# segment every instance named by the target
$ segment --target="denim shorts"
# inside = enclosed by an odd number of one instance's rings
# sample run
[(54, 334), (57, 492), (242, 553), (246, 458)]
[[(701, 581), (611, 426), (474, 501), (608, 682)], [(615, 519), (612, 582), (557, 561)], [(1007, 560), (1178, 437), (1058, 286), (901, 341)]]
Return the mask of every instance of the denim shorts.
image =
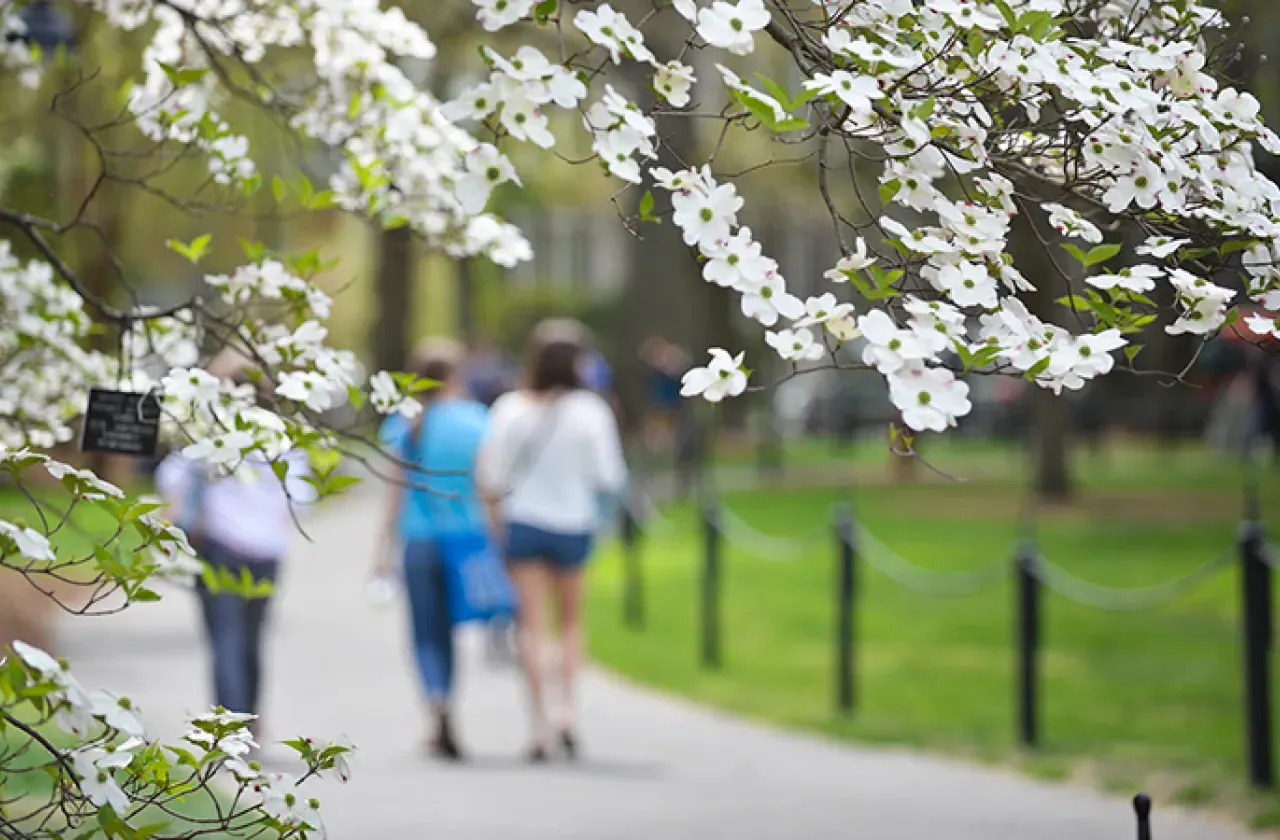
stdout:
[(543, 562), (558, 570), (567, 571), (576, 570), (585, 564), (591, 552), (594, 534), (590, 533), (566, 533), (554, 532), (519, 523), (510, 523), (507, 530), (505, 555), (508, 561), (515, 564)]

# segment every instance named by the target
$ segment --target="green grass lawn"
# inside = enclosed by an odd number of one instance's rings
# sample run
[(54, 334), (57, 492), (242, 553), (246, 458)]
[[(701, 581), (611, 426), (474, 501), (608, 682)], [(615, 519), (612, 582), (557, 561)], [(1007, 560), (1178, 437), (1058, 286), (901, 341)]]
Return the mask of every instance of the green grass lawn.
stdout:
[[(621, 621), (622, 569), (616, 546), (606, 550), (596, 564), (591, 585), (591, 649), (599, 662), (631, 678), (751, 717), (861, 741), (929, 748), (991, 761), (1015, 761), (1040, 776), (1089, 778), (1094, 784), (1131, 793), (1143, 785), (1183, 802), (1210, 801), (1260, 825), (1272, 822), (1280, 799), (1244, 797), (1238, 570), (1232, 565), (1188, 595), (1154, 609), (1120, 614), (1082, 607), (1052, 593), (1045, 598), (1041, 750), (1023, 755), (1014, 744), (1013, 587), (1004, 579), (980, 594), (948, 598), (917, 595), (863, 564), (858, 605), (858, 710), (843, 719), (833, 712), (835, 550), (826, 539), (790, 556), (763, 560), (769, 541), (726, 546), (723, 578), (724, 668), (716, 674), (699, 669), (696, 631), (701, 539), (689, 508), (671, 508), (667, 526), (649, 534), (644, 549), (647, 619), (644, 631), (627, 630)], [(1085, 579), (1110, 586), (1142, 587), (1180, 577), (1232, 547), (1241, 510), (1241, 471), (1228, 459), (1194, 448), (1174, 452), (1130, 446), (1076, 459), (1083, 486), (1077, 502), (1038, 515), (1038, 536), (1045, 555)], [(1025, 497), (1019, 457), (1005, 448), (959, 443), (933, 447), (933, 462), (967, 482), (933, 479), (902, 487), (861, 477), (886, 457), (859, 450), (846, 456), (853, 489), (820, 488), (727, 493), (723, 503), (757, 531), (780, 537), (821, 529), (837, 501), (853, 500), (862, 526), (900, 556), (930, 569), (971, 569), (1011, 554)], [(1280, 528), (1280, 474), (1262, 478), (1264, 515)]]

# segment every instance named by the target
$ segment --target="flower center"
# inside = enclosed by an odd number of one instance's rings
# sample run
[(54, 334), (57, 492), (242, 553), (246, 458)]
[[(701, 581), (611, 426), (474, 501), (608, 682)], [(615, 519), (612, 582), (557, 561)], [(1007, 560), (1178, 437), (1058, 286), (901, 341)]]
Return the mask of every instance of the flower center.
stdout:
[(712, 210), (708, 208), (702, 208), (699, 213), (700, 217), (703, 222), (710, 222), (714, 219), (714, 214)]
[(501, 169), (493, 165), (486, 170), (486, 176), (488, 180), (496, 182), (501, 179)]
[(930, 393), (926, 391), (921, 391), (917, 397), (918, 404), (922, 406), (926, 406), (930, 404), (932, 400), (932, 397)]
[(740, 32), (743, 30), (744, 26), (743, 22), (737, 18), (732, 18), (729, 22), (731, 28), (736, 32)]
[(901, 340), (894, 338), (889, 341), (887, 346), (889, 350), (896, 351), (900, 349), (902, 345)]

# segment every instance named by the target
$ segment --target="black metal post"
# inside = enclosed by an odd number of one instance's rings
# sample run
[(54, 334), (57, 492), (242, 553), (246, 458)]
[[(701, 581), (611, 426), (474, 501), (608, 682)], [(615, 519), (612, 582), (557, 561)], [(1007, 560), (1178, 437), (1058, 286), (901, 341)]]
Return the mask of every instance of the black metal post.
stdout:
[(1133, 800), (1133, 805), (1137, 818), (1137, 840), (1151, 840), (1150, 816), (1152, 807), (1151, 798), (1146, 793), (1138, 793)]
[(1270, 651), (1273, 634), (1272, 595), (1272, 571), (1265, 555), (1266, 547), (1257, 509), (1256, 488), (1251, 485), (1248, 491), (1245, 521), (1241, 525), (1240, 542), (1244, 668), (1244, 683), (1246, 730), (1246, 751), (1250, 784), (1258, 788), (1271, 788), (1274, 783), (1274, 772), (1271, 709)]
[(852, 506), (842, 504), (834, 512), (835, 533), (837, 546), (838, 572), (836, 615), (836, 706), (839, 714), (850, 715), (855, 707), (855, 618), (854, 614), (856, 593), (856, 538)]
[(1018, 714), (1020, 744), (1034, 748), (1038, 742), (1038, 651), (1040, 639), (1040, 599), (1039, 582), (1035, 574), (1036, 553), (1034, 543), (1024, 539), (1019, 546), (1016, 568), (1017, 628)]
[(704, 548), (701, 594), (702, 627), (701, 640), (701, 658), (703, 667), (717, 670), (721, 665), (720, 614), (720, 574), (722, 537), (718, 511), (713, 503), (707, 503), (703, 510)]
[(623, 504), (620, 521), (620, 537), (623, 549), (624, 571), (623, 611), (625, 624), (638, 630), (644, 626), (644, 592), (640, 550), (641, 529), (634, 515), (631, 504)]

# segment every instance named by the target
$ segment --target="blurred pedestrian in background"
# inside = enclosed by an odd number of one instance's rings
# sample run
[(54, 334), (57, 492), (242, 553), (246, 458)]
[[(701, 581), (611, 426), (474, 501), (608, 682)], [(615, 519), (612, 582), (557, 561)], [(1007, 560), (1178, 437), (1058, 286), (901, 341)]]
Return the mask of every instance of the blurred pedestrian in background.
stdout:
[(518, 374), (518, 367), (508, 354), (483, 335), (478, 335), (473, 339), (470, 353), (465, 363), (466, 387), (471, 397), (486, 406), (491, 406), (500, 396), (513, 388)]
[(414, 659), (431, 720), (425, 746), (428, 754), (449, 760), (460, 760), (462, 753), (452, 720), (456, 661), (454, 632), (449, 613), (444, 563), (439, 540), (451, 534), (482, 532), (488, 527), (484, 509), (475, 487), (476, 456), (487, 422), (487, 408), (467, 396), (462, 374), (466, 356), (463, 347), (450, 339), (427, 339), (415, 353), (414, 374), (440, 384), (423, 394), (423, 412), (411, 421), (397, 414), (387, 420), (380, 435), (385, 449), (401, 460), (388, 486), (386, 524), (375, 562), (375, 577), (391, 575), (398, 556), (409, 608)]
[[(528, 343), (522, 387), (495, 402), (478, 464), (478, 481), (490, 504), (491, 525), (504, 550), (518, 596), (518, 642), (531, 705), (532, 741), (528, 756), (535, 763), (547, 760), (554, 739), (570, 758), (576, 755), (577, 745), (574, 729), (574, 693), (582, 644), (582, 578), (599, 524), (600, 495), (621, 493), (627, 476), (615, 416), (608, 404), (582, 382), (583, 327), (575, 322), (553, 321), (540, 324)], [(556, 715), (548, 715), (543, 676), (547, 601), (553, 600), (560, 630), (560, 705)]]
[[(186, 530), (194, 547), (209, 566), (238, 578), (247, 571), (255, 581), (276, 582), (295, 527), (295, 508), (313, 502), (317, 493), (305, 479), (311, 471), (304, 451), (292, 450), (282, 458), (286, 471), (282, 482), (267, 459), (259, 453), (248, 454), (234, 477), (211, 477), (204, 466), (176, 451), (167, 456), (156, 471), (157, 489), (170, 506), (171, 518)], [(213, 592), (200, 580), (197, 589), (211, 661), (214, 702), (231, 712), (260, 715), (263, 675), (263, 639), (272, 596), (248, 598), (230, 592)], [(209, 372), (225, 382), (254, 394), (260, 403), (267, 394), (267, 385), (254, 385), (249, 376), (252, 365), (235, 351), (225, 351), (209, 366)], [(259, 719), (250, 724), (259, 742), (263, 735)]]
[(652, 336), (641, 345), (640, 353), (648, 385), (645, 415), (642, 420), (642, 439), (644, 447), (651, 455), (669, 457), (677, 479), (676, 498), (683, 498), (697, 482), (698, 463), (703, 439), (692, 404), (680, 396), (681, 379), (691, 365), (688, 355), (680, 346), (661, 336)]

